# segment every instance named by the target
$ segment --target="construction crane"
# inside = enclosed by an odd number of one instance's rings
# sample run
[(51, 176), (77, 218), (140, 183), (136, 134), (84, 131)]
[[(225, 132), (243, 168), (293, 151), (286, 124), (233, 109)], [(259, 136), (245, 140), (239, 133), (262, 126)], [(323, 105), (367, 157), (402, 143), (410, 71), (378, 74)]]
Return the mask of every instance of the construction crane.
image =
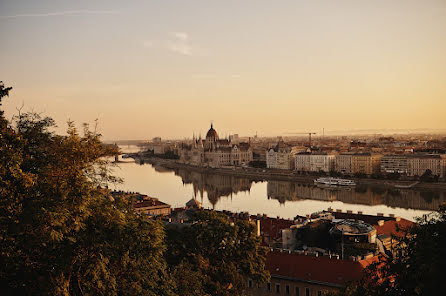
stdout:
[(313, 147), (312, 146), (312, 135), (316, 135), (316, 133), (314, 132), (306, 132), (302, 133), (285, 133), (288, 134), (297, 135), (304, 134), (308, 134), (309, 138), (309, 148)]

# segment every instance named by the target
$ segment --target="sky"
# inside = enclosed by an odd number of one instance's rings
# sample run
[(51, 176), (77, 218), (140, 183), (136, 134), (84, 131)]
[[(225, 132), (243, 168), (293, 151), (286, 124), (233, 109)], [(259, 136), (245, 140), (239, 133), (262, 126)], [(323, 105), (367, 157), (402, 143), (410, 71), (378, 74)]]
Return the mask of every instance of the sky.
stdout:
[(14, 88), (9, 99), (2, 104), (9, 119), (23, 106), (22, 111), (35, 111), (54, 118), (58, 125), (57, 132), (65, 132), (67, 120), (74, 120), (79, 126), (85, 122), (92, 124), (98, 119), (99, 129), (105, 140), (118, 139), (184, 138), (200, 133), (204, 136), (212, 120), (221, 137), (230, 134), (269, 136), (295, 132), (364, 129), (446, 129), (446, 0), (366, 0), (222, 1), (196, 0), (128, 1), (0, 0), (0, 79)]

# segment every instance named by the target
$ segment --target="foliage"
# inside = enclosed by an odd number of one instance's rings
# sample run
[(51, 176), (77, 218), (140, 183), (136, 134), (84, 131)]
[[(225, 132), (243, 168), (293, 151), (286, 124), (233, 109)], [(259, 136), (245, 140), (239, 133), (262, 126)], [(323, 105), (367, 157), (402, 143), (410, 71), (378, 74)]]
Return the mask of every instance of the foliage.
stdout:
[[(168, 247), (167, 260), (170, 265), (175, 266), (175, 272), (187, 273), (191, 278), (190, 282), (179, 283), (182, 295), (244, 295), (248, 277), (257, 282), (265, 282), (269, 276), (264, 267), (266, 249), (260, 246), (260, 240), (256, 235), (254, 223), (242, 220), (231, 221), (228, 216), (211, 211), (197, 211), (190, 226), (180, 228), (169, 228), (168, 233)], [(197, 287), (201, 292), (193, 292)]]
[(446, 243), (446, 209), (443, 205), (438, 212), (428, 215), (426, 215), (419, 219), (417, 224), (411, 228), (406, 230), (406, 234), (398, 238), (399, 242), (394, 249), (394, 258), (383, 258), (378, 262), (368, 267), (362, 280), (358, 282), (354, 282), (347, 286), (341, 295), (357, 296), (380, 295), (436, 295), (445, 288), (444, 275), (444, 271), (446, 267), (446, 248), (444, 247)]
[(401, 174), (397, 172), (395, 172), (387, 174), (387, 179), (390, 180), (399, 180), (401, 178)]
[(438, 177), (437, 175), (433, 175), (431, 170), (429, 169), (428, 169), (420, 176), (419, 180), (422, 182), (438, 182)]
[(80, 136), (73, 124), (69, 122), (67, 136), (55, 135), (51, 130), (55, 123), (52, 119), (35, 114), (22, 114), (16, 117), (14, 126), (4, 118), (2, 113), (0, 117), (0, 243), (1, 247), (0, 270), (0, 291), (2, 295), (105, 295), (171, 295), (163, 254), (165, 247), (163, 227), (156, 222), (143, 220), (129, 211), (127, 203), (119, 200), (112, 202), (105, 198), (108, 192), (102, 188), (109, 183), (119, 181), (109, 175), (107, 157), (117, 153), (114, 147), (102, 145), (100, 135), (84, 126), (84, 135)]
[[(193, 225), (180, 231), (171, 229), (167, 240), (165, 228), (159, 221), (147, 220), (135, 214), (125, 197), (109, 198), (108, 184), (120, 181), (110, 175), (110, 157), (118, 153), (116, 146), (102, 144), (98, 133), (85, 125), (81, 136), (72, 122), (68, 123), (67, 134), (63, 136), (53, 133), (54, 120), (34, 113), (19, 114), (12, 123), (6, 120), (0, 110), (0, 295), (7, 295), (239, 295), (243, 295), (247, 276), (259, 282), (266, 280), (268, 276), (264, 268), (266, 250), (261, 247), (253, 225), (246, 221), (237, 221), (233, 225), (227, 216), (209, 212), (198, 212)], [(0, 101), (11, 90), (0, 83)]]

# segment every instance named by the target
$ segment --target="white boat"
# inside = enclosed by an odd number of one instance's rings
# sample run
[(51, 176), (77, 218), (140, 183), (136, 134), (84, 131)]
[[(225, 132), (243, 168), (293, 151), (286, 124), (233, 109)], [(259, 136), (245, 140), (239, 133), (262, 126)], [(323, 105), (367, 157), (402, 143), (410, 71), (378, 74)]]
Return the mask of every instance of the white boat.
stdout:
[(346, 186), (354, 186), (357, 184), (352, 180), (338, 178), (328, 177), (321, 177), (319, 178), (314, 180), (314, 183), (327, 185)]

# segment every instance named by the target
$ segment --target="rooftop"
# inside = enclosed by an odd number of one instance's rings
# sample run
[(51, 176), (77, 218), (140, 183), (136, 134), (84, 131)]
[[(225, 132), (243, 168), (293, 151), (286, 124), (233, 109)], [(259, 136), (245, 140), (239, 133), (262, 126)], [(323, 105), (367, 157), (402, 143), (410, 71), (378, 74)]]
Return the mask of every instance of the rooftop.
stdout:
[(369, 265), (373, 260), (371, 259), (359, 261), (352, 261), (336, 259), (325, 256), (316, 257), (312, 255), (307, 255), (285, 252), (272, 251), (267, 254), (266, 267), (269, 271), (271, 276), (306, 281), (334, 286), (344, 286), (348, 281), (360, 279), (363, 269)]

